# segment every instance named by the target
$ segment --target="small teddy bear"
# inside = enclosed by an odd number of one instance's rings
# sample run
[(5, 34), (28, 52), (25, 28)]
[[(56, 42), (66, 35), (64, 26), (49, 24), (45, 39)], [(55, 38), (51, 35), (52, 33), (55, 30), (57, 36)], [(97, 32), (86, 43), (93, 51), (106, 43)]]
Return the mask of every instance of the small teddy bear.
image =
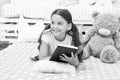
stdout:
[(84, 49), (83, 52), (83, 54), (86, 54), (86, 58), (87, 58), (91, 55), (95, 57), (100, 58), (101, 61), (107, 63), (113, 63), (117, 62), (120, 58), (120, 31), (119, 33), (120, 23), (118, 17), (114, 16), (113, 14), (107, 13), (100, 13), (96, 12), (91, 16), (94, 18), (93, 27), (90, 29), (88, 31), (83, 41), (83, 43), (87, 42), (87, 44)]

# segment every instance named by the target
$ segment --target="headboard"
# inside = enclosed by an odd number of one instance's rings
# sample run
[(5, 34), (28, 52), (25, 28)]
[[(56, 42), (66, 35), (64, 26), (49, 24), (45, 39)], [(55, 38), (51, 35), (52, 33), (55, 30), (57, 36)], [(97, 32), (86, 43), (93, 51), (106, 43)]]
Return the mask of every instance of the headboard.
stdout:
[(18, 36), (18, 34), (17, 30), (18, 32), (17, 27), (16, 28), (14, 23), (5, 22), (7, 23), (0, 24), (0, 41), (7, 41), (14, 42), (15, 38), (16, 40)]
[[(32, 32), (32, 28), (35, 32), (35, 29), (33, 29), (35, 25), (36, 27), (34, 28), (38, 29), (38, 27), (34, 24), (36, 24), (41, 21), (43, 20), (37, 19), (27, 19), (23, 18), (25, 19), (23, 20), (19, 18), (9, 18), (1, 17), (0, 20), (0, 41), (4, 41), (15, 42), (17, 40), (20, 33), (20, 27), (18, 26), (21, 26), (21, 30), (23, 28), (25, 32), (26, 30), (26, 34), (28, 30), (26, 29), (31, 29)], [(34, 31), (33, 33), (35, 33)], [(29, 27), (31, 28), (28, 28)], [(24, 37), (24, 34), (23, 35)]]

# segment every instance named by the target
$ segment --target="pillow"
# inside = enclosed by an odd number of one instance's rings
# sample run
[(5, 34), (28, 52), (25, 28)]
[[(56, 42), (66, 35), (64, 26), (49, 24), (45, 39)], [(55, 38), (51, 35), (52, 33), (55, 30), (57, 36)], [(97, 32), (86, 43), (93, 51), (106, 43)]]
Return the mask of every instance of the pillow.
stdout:
[[(7, 5), (3, 7), (2, 11), (2, 15), (4, 15), (6, 17), (17, 17), (21, 14), (25, 16), (25, 17), (34, 18), (39, 18), (50, 19), (51, 16), (50, 15), (54, 10), (60, 7), (59, 2), (61, 1), (57, 0), (11, 0), (11, 4), (8, 5), (7, 3)], [(29, 1), (29, 5), (28, 3)]]
[(18, 29), (18, 37), (17, 41), (22, 42), (38, 42), (38, 40), (40, 36), (40, 35), (45, 27), (42, 21), (35, 22), (37, 23), (33, 26), (29, 26), (28, 24), (22, 16), (22, 20), (20, 17), (20, 20), (17, 25)]
[[(51, 5), (55, 5), (58, 6), (60, 1), (61, 0), (11, 0), (11, 4), (22, 5), (29, 5), (30, 4), (31, 5), (37, 5), (39, 7), (42, 5), (47, 6)], [(29, 4), (27, 3), (29, 2)]]
[(59, 5), (62, 6), (68, 6), (75, 5), (79, 4), (79, 0), (60, 0)]
[(96, 2), (96, 0), (79, 0), (79, 4), (81, 7), (90, 6)]
[(76, 72), (75, 67), (69, 64), (65, 63), (60, 63), (52, 61), (49, 61), (49, 59), (44, 59), (46, 60), (41, 60), (35, 63), (32, 68), (33, 71), (36, 71), (44, 73), (75, 73)]

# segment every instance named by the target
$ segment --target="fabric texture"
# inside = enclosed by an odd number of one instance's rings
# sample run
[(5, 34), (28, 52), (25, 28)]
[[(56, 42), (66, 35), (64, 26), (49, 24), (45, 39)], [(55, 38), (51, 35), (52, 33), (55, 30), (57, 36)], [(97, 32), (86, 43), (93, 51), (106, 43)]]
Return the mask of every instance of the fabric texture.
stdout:
[[(119, 80), (120, 78), (120, 61), (114, 64), (106, 64), (100, 61), (100, 59), (92, 57), (92, 56), (88, 59), (84, 61), (85, 68), (83, 71), (83, 69), (81, 70), (77, 73), (70, 74), (68, 73), (55, 74), (51, 73), (43, 73), (31, 70), (31, 66), (32, 68), (35, 62), (31, 61), (30, 58), (32, 56), (33, 56), (37, 55), (38, 50), (37, 49), (38, 43), (14, 43), (14, 44), (7, 47), (7, 48), (0, 51), (0, 80)], [(63, 69), (68, 69), (66, 68), (65, 68)]]

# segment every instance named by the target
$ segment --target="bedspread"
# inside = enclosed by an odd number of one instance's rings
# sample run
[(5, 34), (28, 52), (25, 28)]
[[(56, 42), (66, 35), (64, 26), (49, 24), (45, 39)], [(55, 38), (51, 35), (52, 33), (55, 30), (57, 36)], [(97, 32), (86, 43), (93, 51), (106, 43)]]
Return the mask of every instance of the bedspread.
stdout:
[(32, 56), (36, 55), (38, 51), (37, 48), (38, 44), (34, 43), (15, 43), (9, 46), (9, 47), (5, 49), (0, 51), (0, 80), (119, 80), (120, 72), (120, 62), (118, 61), (117, 63), (113, 64), (108, 64), (102, 63), (99, 59), (92, 57), (84, 61), (85, 66), (86, 66), (85, 70), (81, 70), (79, 73), (71, 74), (65, 74), (67, 73), (61, 74), (55, 74), (45, 73), (33, 72), (31, 69), (32, 65), (36, 62), (31, 61), (30, 58)]

